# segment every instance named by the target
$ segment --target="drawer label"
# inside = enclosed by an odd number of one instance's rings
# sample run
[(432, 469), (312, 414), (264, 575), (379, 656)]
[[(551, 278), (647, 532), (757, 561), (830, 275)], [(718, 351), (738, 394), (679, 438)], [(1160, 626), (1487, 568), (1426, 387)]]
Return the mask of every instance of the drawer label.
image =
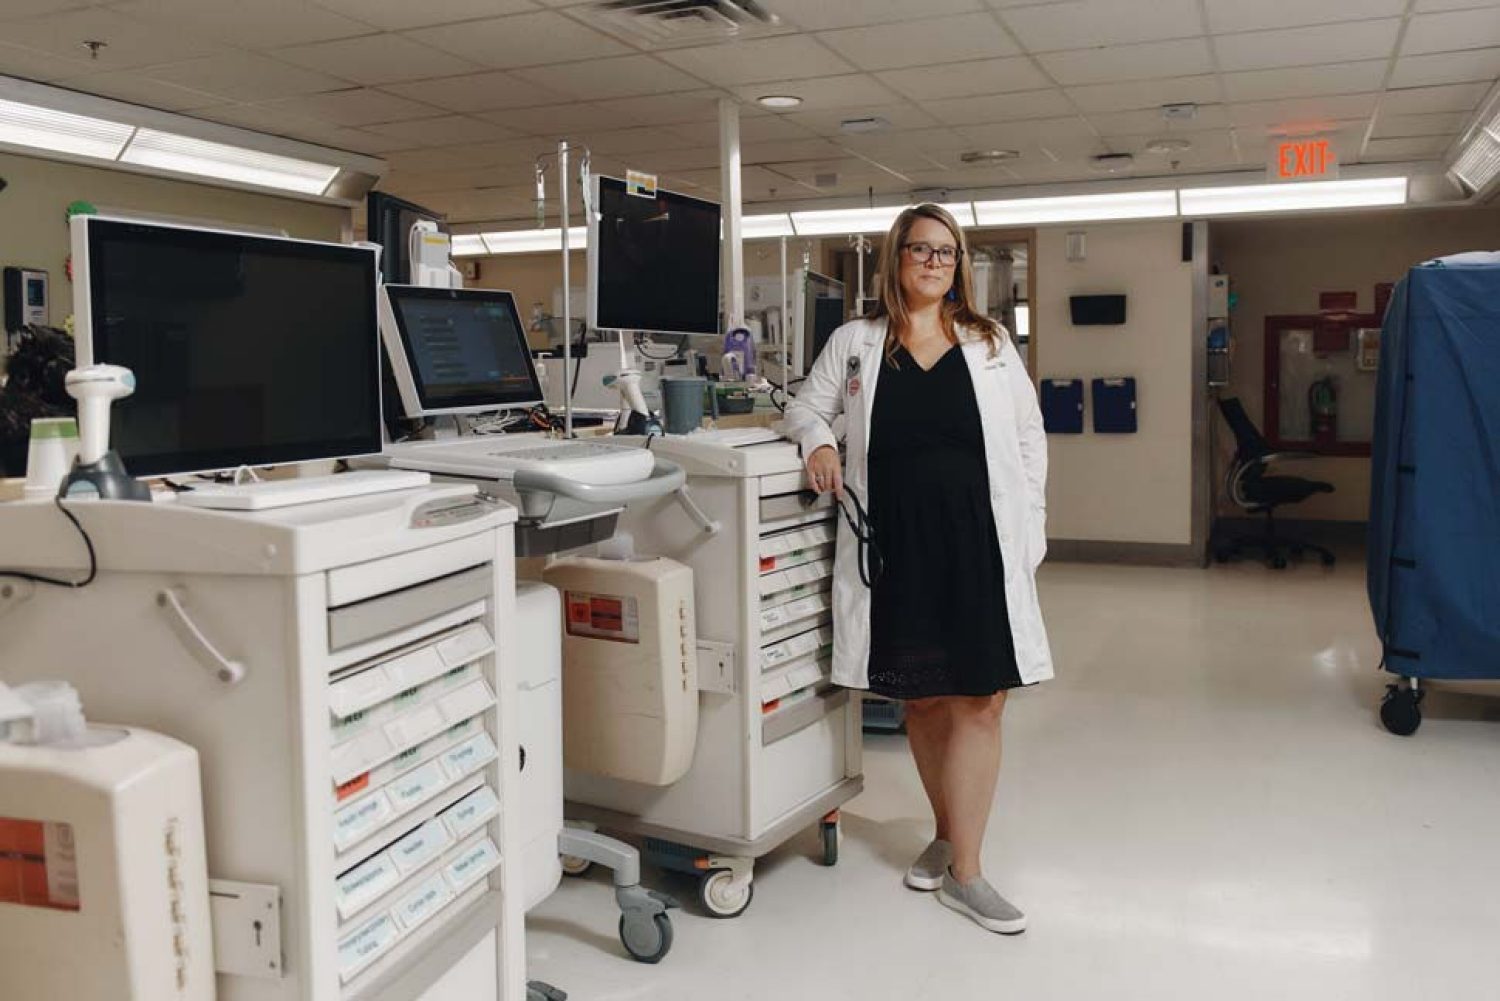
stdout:
[(399, 928), (389, 915), (381, 914), (367, 923), (339, 944), (339, 963), (341, 979), (346, 981), (393, 945), (399, 935)]
[(445, 755), (443, 761), (450, 778), (457, 779), (468, 775), (482, 767), (494, 758), (496, 748), (487, 733), (482, 733), (450, 751)]
[(352, 844), (387, 821), (393, 813), (391, 806), (384, 792), (377, 792), (371, 796), (341, 809), (335, 815), (335, 840), (339, 849)]
[(384, 728), (385, 735), (396, 748), (405, 749), (430, 737), (441, 731), (445, 722), (442, 713), (434, 706), (429, 705), (421, 708), (407, 715), (386, 724)]
[(341, 916), (346, 917), (357, 912), (390, 890), (399, 882), (400, 876), (389, 856), (383, 852), (337, 879), (338, 905)]
[(443, 816), (454, 836), (461, 839), (488, 821), (498, 810), (498, 801), (495, 794), (487, 785), (474, 792), (444, 812)]
[(403, 927), (408, 930), (415, 928), (433, 915), (452, 898), (453, 894), (441, 873), (437, 873), (427, 880), (412, 893), (396, 905), (396, 914)]
[(495, 868), (499, 861), (499, 852), (487, 837), (463, 852), (447, 866), (445, 874), (448, 881), (455, 891), (461, 891), (476, 882)]
[(390, 853), (404, 876), (422, 867), (438, 855), (450, 843), (450, 836), (445, 826), (434, 818), (399, 841), (390, 849)]
[(401, 776), (388, 787), (389, 794), (398, 811), (409, 809), (428, 799), (438, 791), (446, 781), (446, 776), (439, 762), (433, 761), (420, 768)]

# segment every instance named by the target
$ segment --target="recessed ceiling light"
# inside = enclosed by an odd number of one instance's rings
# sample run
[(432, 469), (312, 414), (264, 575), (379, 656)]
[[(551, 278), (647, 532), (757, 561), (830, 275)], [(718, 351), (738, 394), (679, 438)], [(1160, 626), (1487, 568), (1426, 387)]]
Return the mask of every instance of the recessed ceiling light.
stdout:
[(991, 149), (987, 150), (974, 150), (961, 153), (959, 159), (966, 164), (989, 163), (1019, 159), (1021, 155), (1019, 151), (1008, 149)]
[(1124, 172), (1130, 170), (1134, 164), (1134, 157), (1127, 153), (1095, 155), (1091, 161), (1092, 168), (1098, 172), (1111, 174)]
[(774, 94), (757, 97), (757, 103), (764, 107), (775, 109), (784, 109), (798, 107), (804, 102), (801, 97), (793, 95), (781, 95)]
[(1192, 148), (1192, 144), (1189, 140), (1178, 138), (1162, 138), (1153, 140), (1146, 145), (1145, 150), (1150, 153), (1157, 154), (1167, 154), (1184, 152)]

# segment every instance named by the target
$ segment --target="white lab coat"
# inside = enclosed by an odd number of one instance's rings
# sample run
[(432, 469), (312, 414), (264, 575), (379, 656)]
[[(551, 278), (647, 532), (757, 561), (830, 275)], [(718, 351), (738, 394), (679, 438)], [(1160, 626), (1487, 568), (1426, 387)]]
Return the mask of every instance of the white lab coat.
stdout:
[[(1052, 658), (1035, 587), (1035, 570), (1046, 554), (1045, 516), (1046, 440), (1035, 390), (1008, 336), (994, 354), (989, 339), (963, 331), (959, 342), (969, 367), (981, 417), (993, 513), (1005, 571), (1005, 590), (1021, 681), (1029, 684), (1053, 677)], [(845, 416), (845, 484), (867, 503), (869, 429), (878, 378), (883, 362), (887, 321), (860, 319), (837, 328), (786, 412), (784, 431), (799, 444), (804, 458), (823, 445), (837, 446), (834, 419)], [(849, 688), (868, 688), (870, 594), (858, 572), (858, 540), (841, 518), (835, 550), (833, 682)]]

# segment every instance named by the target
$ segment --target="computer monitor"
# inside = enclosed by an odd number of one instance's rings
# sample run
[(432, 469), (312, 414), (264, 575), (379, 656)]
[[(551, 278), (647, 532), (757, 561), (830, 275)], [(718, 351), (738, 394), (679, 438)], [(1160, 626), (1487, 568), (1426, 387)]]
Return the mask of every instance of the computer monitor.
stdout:
[(442, 231), (446, 232), (446, 225), (441, 214), (384, 192), (371, 192), (366, 199), (367, 239), (381, 245), (383, 250), (380, 263), (382, 281), (389, 283), (405, 283), (412, 280), (409, 250), (409, 235), (413, 224), (422, 221), (436, 222)]
[(540, 403), (544, 395), (512, 293), (507, 291), (439, 288), (386, 284), (381, 293), (381, 331), (407, 418), (481, 412)]
[(594, 212), (589, 215), (588, 244), (588, 322), (591, 329), (636, 331), (665, 334), (714, 335), (720, 334), (720, 206), (716, 203), (660, 189), (652, 196), (630, 194), (624, 181), (597, 175), (592, 178)]
[(109, 363), (133, 370), (136, 392), (111, 406), (111, 444), (134, 476), (166, 475), (374, 454), (381, 450), (376, 251), (369, 248), (77, 215), (71, 223), (78, 364)]
[(795, 340), (792, 346), (794, 354), (801, 366), (799, 374), (809, 373), (818, 356), (834, 331), (846, 321), (846, 305), (844, 283), (807, 269), (798, 269), (794, 276), (794, 289), (800, 290), (793, 298), (793, 329)]

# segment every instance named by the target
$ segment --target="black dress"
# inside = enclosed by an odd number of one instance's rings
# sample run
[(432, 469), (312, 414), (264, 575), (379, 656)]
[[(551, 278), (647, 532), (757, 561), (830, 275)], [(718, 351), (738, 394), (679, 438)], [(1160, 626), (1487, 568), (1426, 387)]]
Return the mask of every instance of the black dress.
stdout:
[(1004, 588), (1005, 575), (991, 507), (983, 434), (976, 396), (962, 348), (954, 346), (925, 372), (902, 347), (882, 367), (876, 388), (869, 447), (869, 515), (884, 567), (872, 590), (869, 686), (873, 693), (898, 700), (951, 695), (985, 696), (1021, 685)]

